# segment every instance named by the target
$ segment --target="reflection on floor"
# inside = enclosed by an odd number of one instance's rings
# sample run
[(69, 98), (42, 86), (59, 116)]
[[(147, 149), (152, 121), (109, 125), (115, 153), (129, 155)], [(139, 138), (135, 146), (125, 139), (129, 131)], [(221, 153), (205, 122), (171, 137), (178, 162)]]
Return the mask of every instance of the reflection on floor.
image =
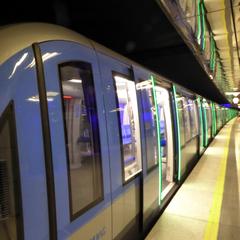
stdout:
[(146, 238), (146, 240), (182, 240), (195, 240), (201, 239), (208, 240), (212, 239), (235, 240), (240, 239), (240, 229), (239, 194), (240, 190), (239, 186), (240, 178), (240, 118), (229, 122), (220, 132), (213, 141), (189, 176), (179, 190), (154, 227)]

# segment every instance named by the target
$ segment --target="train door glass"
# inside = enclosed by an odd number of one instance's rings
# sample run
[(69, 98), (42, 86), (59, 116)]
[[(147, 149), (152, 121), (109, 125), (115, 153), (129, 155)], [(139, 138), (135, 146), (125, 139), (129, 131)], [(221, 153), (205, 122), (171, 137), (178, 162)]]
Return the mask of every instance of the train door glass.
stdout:
[(169, 98), (169, 94), (167, 90), (159, 86), (156, 86), (156, 94), (158, 110), (157, 113), (159, 114), (160, 130), (161, 159), (162, 161), (161, 165), (162, 173), (162, 188), (161, 199), (163, 199), (170, 190), (174, 184), (173, 174), (174, 174), (173, 148), (172, 122), (171, 115), (171, 111)]
[(181, 143), (181, 147), (184, 147), (187, 142), (191, 139), (190, 118), (189, 111), (189, 105), (186, 97), (178, 94), (177, 97), (178, 110), (179, 120), (180, 131)]
[(145, 81), (141, 81), (141, 82), (137, 84), (137, 88), (141, 91), (142, 104), (143, 112), (144, 127), (146, 140), (147, 169), (148, 172), (155, 168), (158, 164), (158, 145), (157, 141), (158, 136), (157, 131), (157, 123), (154, 97), (153, 94), (153, 89), (151, 80), (147, 80)]
[(13, 106), (9, 105), (7, 109), (2, 116), (0, 120), (0, 236), (1, 240), (12, 240), (21, 238), (19, 235), (21, 230), (20, 225), (22, 221), (20, 212), (21, 208), (20, 203), (19, 174), (19, 169), (18, 165), (16, 141), (15, 133), (14, 129), (15, 129)]
[(70, 180), (70, 185), (71, 213), (73, 217), (89, 208), (89, 206), (95, 204), (101, 200), (103, 196), (102, 178), (100, 152), (99, 145), (98, 126), (95, 100), (91, 66), (89, 63), (82, 62), (70, 62), (59, 65), (63, 96), (65, 115), (65, 122), (67, 135), (68, 157)]
[(177, 109), (179, 117), (180, 134), (180, 138), (181, 146), (182, 148), (185, 144), (185, 134), (184, 121), (183, 104), (183, 97), (179, 95), (177, 95)]
[(199, 127), (198, 123), (197, 106), (197, 101), (190, 98), (187, 99), (189, 112), (190, 121), (190, 125), (191, 139), (198, 135), (199, 129), (198, 131)]
[(208, 126), (207, 133), (208, 139), (212, 138), (211, 137), (212, 120), (212, 118), (211, 108), (210, 104), (207, 102), (205, 102), (205, 106), (207, 119), (207, 128)]
[(119, 118), (120, 125), (121, 129), (120, 133), (121, 137), (121, 146), (123, 161), (123, 165), (124, 181), (128, 181), (132, 177), (142, 170), (141, 158), (140, 139), (139, 119), (138, 112), (136, 92), (136, 88), (134, 82), (122, 76), (116, 75), (114, 76), (116, 89)]
[(189, 104), (188, 105), (187, 98), (185, 97), (183, 97), (183, 121), (184, 127), (185, 139), (185, 143), (189, 141), (190, 139), (191, 141), (191, 136), (190, 121)]

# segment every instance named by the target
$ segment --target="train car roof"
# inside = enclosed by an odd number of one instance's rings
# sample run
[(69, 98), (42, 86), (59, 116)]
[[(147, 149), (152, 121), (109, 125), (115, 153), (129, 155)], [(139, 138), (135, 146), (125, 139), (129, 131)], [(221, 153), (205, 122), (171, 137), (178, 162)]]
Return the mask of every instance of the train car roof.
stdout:
[[(37, 43), (48, 41), (56, 40), (60, 40), (71, 41), (79, 43), (90, 48), (95, 48), (97, 51), (131, 64), (134, 63), (131, 60), (99, 44), (76, 32), (64, 27), (58, 25), (46, 23), (39, 23), (23, 23), (7, 25), (0, 28), (0, 65), (4, 62), (9, 58), (18, 52), (25, 48), (30, 46), (34, 43), (39, 42)], [(135, 61), (134, 64), (139, 66)]]
[(0, 65), (4, 62), (9, 58), (18, 52), (25, 48), (30, 46), (34, 43), (55, 40), (68, 40), (80, 43), (88, 47), (92, 47), (90, 41), (85, 37), (75, 32), (64, 27), (52, 24), (44, 23), (22, 23), (18, 24), (7, 25), (1, 28), (0, 29)]
[(12, 56), (18, 52), (30, 46), (34, 43), (38, 43), (55, 40), (71, 41), (79, 43), (90, 48), (94, 49), (98, 52), (106, 55), (128, 64), (140, 67), (160, 77), (168, 83), (172, 82), (156, 72), (152, 71), (145, 67), (115, 52), (100, 44), (95, 42), (80, 34), (67, 28), (55, 24), (34, 22), (32, 23), (24, 23), (12, 24), (4, 26), (0, 28), (0, 65)]

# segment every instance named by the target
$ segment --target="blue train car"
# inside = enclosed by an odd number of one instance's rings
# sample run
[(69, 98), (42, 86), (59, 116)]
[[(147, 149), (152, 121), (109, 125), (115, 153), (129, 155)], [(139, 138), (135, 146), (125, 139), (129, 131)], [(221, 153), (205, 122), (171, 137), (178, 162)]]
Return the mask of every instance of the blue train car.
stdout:
[[(235, 113), (227, 114), (228, 110), (214, 104), (149, 70), (72, 31), (59, 26), (37, 23), (27, 23), (3, 27), (0, 31), (0, 159), (0, 232), (1, 240), (18, 239), (84, 239), (88, 240), (105, 239), (141, 239), (149, 229), (180, 185), (216, 133)], [(217, 123), (212, 123), (212, 116), (217, 116)], [(215, 115), (210, 111), (214, 108)]]

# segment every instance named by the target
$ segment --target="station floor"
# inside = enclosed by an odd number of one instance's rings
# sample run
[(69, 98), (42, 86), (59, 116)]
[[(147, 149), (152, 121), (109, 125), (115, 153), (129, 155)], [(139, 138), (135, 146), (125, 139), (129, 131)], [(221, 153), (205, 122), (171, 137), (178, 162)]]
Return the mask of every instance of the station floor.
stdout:
[(187, 178), (148, 235), (144, 240), (211, 240), (215, 239), (228, 240), (240, 240), (240, 184), (240, 118), (235, 118), (226, 124), (221, 130), (212, 142), (190, 174)]

